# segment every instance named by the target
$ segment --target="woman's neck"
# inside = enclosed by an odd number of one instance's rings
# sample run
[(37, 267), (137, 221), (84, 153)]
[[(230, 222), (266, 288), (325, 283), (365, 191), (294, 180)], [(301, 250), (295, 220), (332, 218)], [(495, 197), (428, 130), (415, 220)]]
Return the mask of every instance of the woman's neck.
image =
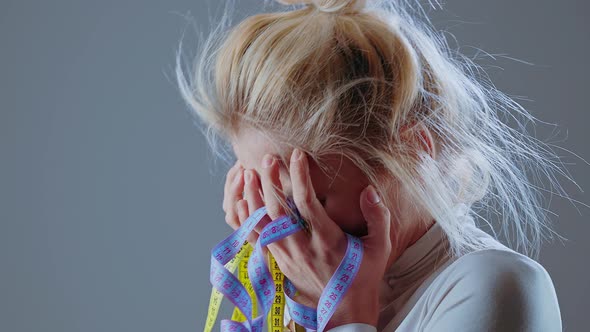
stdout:
[(392, 250), (386, 266), (386, 272), (390, 269), (394, 262), (402, 255), (404, 251), (418, 241), (434, 224), (436, 220), (432, 219), (428, 223), (424, 223), (417, 220), (405, 223), (403, 229), (395, 228), (392, 223), (390, 238), (392, 242)]

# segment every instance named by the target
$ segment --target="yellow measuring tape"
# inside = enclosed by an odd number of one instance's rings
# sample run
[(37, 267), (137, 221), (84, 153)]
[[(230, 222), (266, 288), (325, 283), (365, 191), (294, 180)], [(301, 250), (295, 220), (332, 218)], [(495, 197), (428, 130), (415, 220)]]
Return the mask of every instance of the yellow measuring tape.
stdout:
[[(270, 311), (267, 317), (268, 332), (283, 332), (287, 331), (298, 332), (306, 332), (305, 329), (292, 321), (290, 328), (284, 326), (285, 296), (282, 283), (284, 276), (275, 260), (269, 250), (267, 265), (269, 266), (275, 286), (275, 297)], [(254, 248), (246, 241), (242, 246), (234, 258), (228, 262), (225, 266), (232, 274), (238, 266), (238, 273), (237, 277), (247, 290), (252, 300), (253, 308), (253, 318), (257, 316), (257, 302), (255, 293), (249, 279), (247, 268), (249, 258)], [(211, 332), (216, 320), (223, 296), (217, 289), (213, 288), (208, 309), (208, 313), (204, 332)], [(243, 322), (247, 320), (244, 314), (240, 311), (238, 307), (234, 307), (231, 319), (235, 321)]]
[[(242, 257), (239, 264), (238, 271), (238, 280), (243, 284), (252, 300), (253, 308), (253, 317), (256, 317), (258, 312), (256, 296), (252, 285), (249, 279), (248, 272), (248, 261), (253, 250), (252, 246), (248, 242), (244, 245), (246, 248), (246, 253)], [(247, 320), (245, 316), (238, 307), (234, 307), (233, 313), (231, 319), (235, 321), (243, 322)]]
[(282, 283), (284, 276), (280, 270), (277, 263), (272, 255), (269, 250), (268, 255), (268, 266), (270, 267), (270, 271), (273, 277), (273, 280), (275, 284), (275, 298), (272, 305), (270, 312), (268, 313), (267, 322), (269, 322), (268, 327), (268, 332), (283, 332), (284, 328), (284, 316), (285, 296)]
[[(210, 332), (214, 326), (223, 297), (223, 294), (213, 287), (211, 293), (210, 300), (208, 308), (208, 313), (206, 322), (204, 332)], [(234, 272), (238, 264), (249, 249), (251, 251), (251, 247), (247, 241), (242, 245), (242, 246), (236, 255), (225, 265), (226, 269), (232, 273)], [(256, 305), (253, 306), (256, 308)]]

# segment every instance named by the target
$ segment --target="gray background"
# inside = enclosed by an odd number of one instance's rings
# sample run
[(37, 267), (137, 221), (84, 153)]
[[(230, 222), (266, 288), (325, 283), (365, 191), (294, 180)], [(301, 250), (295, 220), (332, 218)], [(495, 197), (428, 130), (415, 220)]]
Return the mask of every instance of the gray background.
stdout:
[[(2, 0), (0, 8), (0, 331), (199, 331), (203, 328), (210, 291), (208, 278), (210, 249), (230, 232), (221, 209), (223, 181), (227, 165), (215, 164), (204, 140), (189, 115), (172, 79), (176, 46), (187, 23), (179, 14), (191, 13), (203, 28), (207, 27), (208, 11), (219, 7), (195, 0), (139, 1), (126, 0), (72, 1)], [(456, 37), (464, 54), (475, 55), (478, 48), (501, 57), (480, 59), (498, 88), (514, 96), (527, 98), (519, 101), (537, 117), (560, 127), (538, 126), (538, 138), (547, 139), (588, 159), (588, 78), (589, 24), (586, 15), (590, 9), (587, 1), (489, 0), (458, 0), (446, 2), (444, 12), (431, 13), (436, 25)], [(583, 331), (590, 305), (587, 208), (553, 196), (550, 207), (557, 215), (558, 232), (569, 241), (546, 243), (540, 258), (555, 283), (566, 331)], [(560, 151), (581, 188), (589, 188), (588, 166), (564, 151)], [(262, 1), (240, 1), (236, 19), (257, 11)], [(570, 183), (563, 183), (573, 198), (588, 203), (588, 198)], [(225, 299), (221, 316), (229, 319), (230, 303)], [(196, 36), (188, 32), (186, 42)]]

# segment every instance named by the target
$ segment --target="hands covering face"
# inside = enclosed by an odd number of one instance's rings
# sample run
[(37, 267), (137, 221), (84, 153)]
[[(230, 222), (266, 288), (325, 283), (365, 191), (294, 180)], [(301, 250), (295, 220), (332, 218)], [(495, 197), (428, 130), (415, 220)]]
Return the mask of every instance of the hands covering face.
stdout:
[[(311, 307), (316, 307), (323, 290), (339, 265), (345, 254), (347, 246), (347, 237), (338, 224), (331, 219), (317, 197), (310, 177), (307, 156), (296, 148), (290, 159), (289, 171), (292, 185), (293, 199), (301, 216), (309, 223), (310, 233), (300, 231), (267, 246), (283, 273), (293, 284), (301, 295), (293, 300)], [(362, 237), (364, 253), (360, 270), (326, 328), (349, 322), (363, 322), (376, 326), (378, 315), (378, 291), (385, 267), (391, 252), (390, 231), (390, 212), (382, 202), (371, 203), (370, 194), (374, 189), (370, 185), (361, 193), (360, 202), (364, 218), (367, 222), (368, 234)], [(246, 220), (251, 213), (264, 205), (267, 209), (267, 214), (248, 237), (248, 241), (253, 245), (258, 239), (258, 233), (270, 222), (286, 214), (279, 202), (285, 200), (279, 174), (277, 159), (269, 155), (265, 155), (262, 161), (262, 168), (259, 176), (254, 170), (244, 170), (238, 162), (228, 173), (225, 186), (223, 207), (226, 214), (226, 221), (235, 231)]]

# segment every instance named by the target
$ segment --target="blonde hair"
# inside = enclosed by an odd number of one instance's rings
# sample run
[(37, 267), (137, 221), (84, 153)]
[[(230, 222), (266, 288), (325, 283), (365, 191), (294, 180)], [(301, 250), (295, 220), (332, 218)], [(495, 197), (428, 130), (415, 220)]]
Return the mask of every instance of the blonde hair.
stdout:
[[(334, 153), (350, 159), (380, 192), (386, 192), (384, 177), (396, 179), (419, 210), (424, 210), (441, 225), (449, 240), (453, 255), (485, 246), (464, 224), (480, 218), (494, 230), (489, 219), (477, 212), (495, 213), (499, 218), (501, 233), (509, 239), (514, 232), (513, 249), (537, 256), (542, 239), (553, 232), (541, 202), (543, 188), (533, 181), (544, 175), (558, 192), (565, 195), (554, 174), (560, 174), (571, 180), (558, 158), (547, 145), (526, 132), (525, 124), (537, 120), (515, 101), (496, 89), (483, 74), (483, 69), (468, 58), (451, 50), (444, 37), (433, 29), (422, 7), (410, 0), (390, 1), (320, 0), (298, 1), (283, 0), (292, 10), (257, 14), (246, 18), (233, 28), (228, 23), (228, 10), (204, 42), (188, 77), (183, 72), (181, 58), (182, 40), (176, 57), (176, 75), (181, 94), (202, 127), (213, 151), (218, 152), (216, 138), (226, 141), (236, 138), (241, 128), (254, 128), (285, 149), (297, 147), (305, 151), (324, 169), (323, 157)], [(419, 128), (425, 128), (434, 135), (437, 146), (435, 156), (416, 145), (416, 140), (406, 140), (404, 132), (419, 138)], [(516, 129), (503, 122), (503, 117), (516, 122)]]

